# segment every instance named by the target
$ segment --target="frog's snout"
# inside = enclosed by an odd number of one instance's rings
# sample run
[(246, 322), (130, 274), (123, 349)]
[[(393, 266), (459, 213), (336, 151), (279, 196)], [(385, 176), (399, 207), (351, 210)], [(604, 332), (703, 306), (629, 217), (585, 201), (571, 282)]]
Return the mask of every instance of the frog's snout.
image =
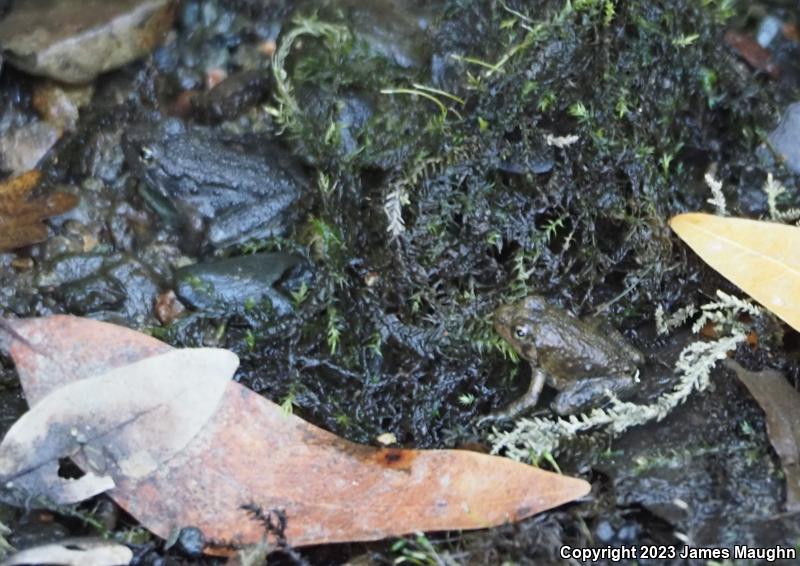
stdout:
[(507, 338), (508, 330), (510, 328), (513, 316), (514, 309), (509, 306), (502, 306), (495, 310), (493, 316), (494, 328), (499, 334), (505, 338)]

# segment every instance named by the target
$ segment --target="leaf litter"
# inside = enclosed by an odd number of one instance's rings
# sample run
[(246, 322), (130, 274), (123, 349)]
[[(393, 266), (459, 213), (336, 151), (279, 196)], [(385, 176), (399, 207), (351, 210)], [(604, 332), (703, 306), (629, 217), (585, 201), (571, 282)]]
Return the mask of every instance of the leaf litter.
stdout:
[(39, 170), (33, 170), (0, 183), (0, 251), (8, 251), (47, 240), (48, 231), (42, 220), (67, 212), (76, 206), (79, 197), (65, 192), (57, 192), (50, 195), (31, 199), (30, 194), (42, 178)]
[(800, 331), (800, 304), (794, 298), (800, 295), (800, 228), (783, 224), (739, 218), (727, 218), (701, 213), (686, 213), (673, 217), (669, 224), (682, 240), (709, 265), (795, 329)]
[[(800, 246), (800, 228), (779, 223), (739, 218), (730, 218), (701, 213), (686, 213), (674, 217), (670, 223), (675, 232), (708, 264), (796, 330), (800, 330), (800, 309), (794, 299), (800, 294), (800, 256), (796, 253)], [(786, 479), (786, 509), (790, 512), (800, 511), (800, 395), (781, 372), (770, 369), (755, 372), (747, 370), (733, 360), (726, 360), (725, 364), (746, 387), (765, 414), (770, 443), (780, 459)]]
[(100, 538), (69, 538), (54, 542), (36, 546), (19, 551), (2, 562), (0, 566), (13, 566), (35, 564), (54, 564), (70, 566), (111, 566), (130, 563), (133, 558), (133, 553), (126, 545)]
[[(120, 477), (136, 480), (149, 474), (185, 447), (214, 413), (227, 383), (238, 366), (238, 358), (230, 351), (218, 349), (185, 349), (171, 351), (111, 370), (98, 376), (78, 380), (58, 388), (38, 402), (13, 425), (0, 446), (0, 476), (7, 486), (48, 497), (57, 503), (74, 503), (111, 488)], [(60, 478), (58, 474), (58, 460), (69, 455), (88, 474), (76, 480)]]
[(772, 447), (780, 458), (786, 479), (786, 509), (790, 512), (800, 511), (800, 395), (780, 372), (770, 369), (754, 372), (747, 370), (732, 360), (726, 360), (725, 364), (747, 388), (765, 414), (768, 434)]
[[(155, 449), (141, 469), (131, 463), (118, 443), (134, 442), (131, 437), (102, 445), (111, 455), (110, 474), (116, 485), (108, 494), (152, 532), (163, 538), (185, 525), (200, 528), (209, 544), (205, 551), (227, 555), (247, 544), (257, 544), (268, 536), (262, 523), (253, 519), (253, 508), (261, 514), (276, 513), (287, 518), (281, 537), (294, 546), (361, 540), (373, 540), (412, 532), (484, 528), (518, 520), (584, 496), (591, 486), (582, 479), (566, 477), (507, 459), (463, 450), (418, 450), (372, 447), (351, 443), (282, 410), (279, 406), (226, 377), (213, 383), (226, 383), (217, 409), (196, 434), (180, 449), (178, 443)], [(199, 350), (177, 350), (149, 336), (110, 324), (67, 316), (8, 321), (22, 340), (9, 338), (9, 349), (33, 413), (40, 405), (51, 406), (50, 395), (67, 396), (59, 390), (96, 380), (154, 368), (166, 362), (180, 365), (178, 352), (197, 357)], [(119, 426), (103, 425), (110, 439), (118, 429), (133, 437), (137, 427), (123, 426), (138, 410), (97, 406), (101, 401), (69, 398), (79, 406), (67, 411), (73, 420), (66, 430), (88, 424), (101, 431), (91, 411), (96, 410), (111, 424), (113, 413), (119, 412)], [(138, 421), (151, 421), (141, 430), (165, 434), (182, 425), (153, 413)], [(57, 448), (49, 448), (40, 455), (26, 455), (26, 461), (36, 463), (66, 448), (76, 449), (75, 438), (61, 434)], [(144, 387), (161, 388), (178, 373), (156, 371), (148, 387), (137, 381), (126, 390)], [(91, 473), (91, 465), (78, 454), (75, 463)], [(83, 390), (87, 398), (103, 398), (88, 387)]]

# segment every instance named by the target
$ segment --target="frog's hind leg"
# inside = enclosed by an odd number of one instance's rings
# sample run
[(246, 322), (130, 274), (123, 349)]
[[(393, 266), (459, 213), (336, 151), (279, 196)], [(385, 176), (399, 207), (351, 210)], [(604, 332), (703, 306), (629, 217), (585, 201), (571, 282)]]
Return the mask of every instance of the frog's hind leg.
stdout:
[(632, 389), (633, 379), (625, 379), (618, 377), (598, 377), (581, 379), (560, 391), (550, 407), (560, 416), (566, 416), (586, 412), (602, 404), (609, 399), (609, 393), (622, 397)]
[(527, 410), (536, 406), (544, 385), (547, 380), (547, 374), (540, 368), (533, 368), (530, 385), (528, 389), (522, 396), (511, 403), (505, 409), (493, 413), (485, 418), (490, 420), (509, 419), (513, 418)]

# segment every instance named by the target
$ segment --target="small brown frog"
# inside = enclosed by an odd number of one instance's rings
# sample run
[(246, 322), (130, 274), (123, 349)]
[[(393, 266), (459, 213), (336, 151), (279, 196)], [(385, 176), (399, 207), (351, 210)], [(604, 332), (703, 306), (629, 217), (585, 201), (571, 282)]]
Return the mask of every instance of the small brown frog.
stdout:
[(531, 383), (526, 393), (502, 411), (494, 414), (494, 418), (510, 418), (536, 405), (545, 382), (560, 391), (552, 405), (553, 410), (560, 415), (574, 414), (592, 408), (608, 398), (607, 393), (621, 394), (631, 389), (637, 381), (638, 369), (645, 361), (644, 355), (628, 343), (620, 333), (612, 328), (607, 328), (599, 321), (578, 319), (563, 309), (548, 304), (543, 297), (533, 295), (513, 304), (502, 306), (494, 312), (494, 325), (499, 334), (508, 341), (519, 355), (530, 362), (532, 369)]

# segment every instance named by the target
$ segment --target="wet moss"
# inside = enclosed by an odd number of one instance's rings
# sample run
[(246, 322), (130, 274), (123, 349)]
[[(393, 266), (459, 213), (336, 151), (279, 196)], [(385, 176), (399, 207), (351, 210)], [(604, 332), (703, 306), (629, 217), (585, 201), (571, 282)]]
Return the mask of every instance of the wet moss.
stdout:
[[(796, 181), (755, 153), (782, 102), (793, 95), (745, 67), (721, 42), (726, 27), (747, 21), (748, 3), (723, 0), (634, 2), (604, 0), (475, 2), (447, 0), (436, 5), (426, 27), (399, 16), (353, 17), (353, 7), (298, 8), (277, 39), (279, 50), (294, 29), (309, 29), (287, 52), (277, 75), (291, 90), (276, 89), (266, 117), (241, 119), (233, 129), (263, 129), (288, 143), (316, 181), (301, 203), (303, 220), (293, 234), (226, 251), (233, 255), (264, 251), (297, 253), (314, 266), (314, 278), (280, 283), (295, 312), (282, 318), (260, 303), (249, 303), (238, 313), (197, 312), (153, 333), (174, 345), (218, 345), (231, 348), (242, 358), (241, 382), (314, 422), (354, 441), (371, 442), (381, 433), (393, 432), (400, 444), (418, 447), (461, 446), (480, 438), (474, 420), (513, 397), (514, 377), (527, 375), (491, 328), (490, 314), (499, 304), (537, 291), (581, 313), (601, 312), (617, 326), (633, 332), (647, 327), (657, 304), (670, 311), (721, 285), (670, 233), (666, 220), (677, 212), (707, 208), (703, 174), (711, 167), (724, 182), (730, 210), (749, 210), (769, 167), (790, 189)], [(598, 500), (517, 525), (457, 538), (441, 547), (492, 562), (508, 558), (554, 560), (558, 543), (586, 546), (597, 516), (617, 507), (611, 479), (597, 476)], [(102, 153), (96, 130), (137, 114), (126, 107), (95, 109), (98, 125), (88, 124), (58, 152), (53, 175), (72, 178), (103, 177), (128, 199), (120, 164)], [(14, 310), (20, 314), (62, 312), (63, 306), (29, 291)], [(599, 460), (597, 443), (560, 463), (567, 473)], [(406, 58), (386, 46), (385, 37), (411, 40), (419, 48)], [(233, 3), (260, 19), (264, 11), (248, 0)], [(139, 237), (121, 232), (116, 246), (137, 247)], [(377, 35), (366, 20), (391, 30)], [(390, 550), (380, 547), (383, 560), (391, 562)]]
[[(700, 268), (675, 242), (666, 223), (671, 214), (704, 207), (707, 196), (701, 177), (712, 166), (733, 185), (751, 183), (760, 129), (774, 114), (778, 97), (760, 77), (750, 77), (721, 41), (726, 20), (734, 13), (732, 3), (676, 1), (655, 3), (560, 2), (472, 4), (451, 0), (427, 31), (432, 67), (401, 67), (375, 50), (334, 14), (327, 23), (343, 26), (340, 34), (308, 39), (286, 59), (286, 75), (302, 111), (286, 122), (296, 148), (322, 173), (310, 209), (319, 249), (317, 283), (299, 309), (300, 324), (278, 347), (312, 363), (284, 367), (289, 372), (270, 389), (280, 397), (291, 388), (300, 406), (323, 424), (355, 440), (368, 441), (384, 431), (394, 432), (402, 443), (437, 447), (470, 438), (467, 422), (504, 398), (502, 376), (511, 373), (487, 318), (498, 304), (534, 291), (552, 296), (578, 311), (604, 310), (618, 326), (632, 328), (651, 318), (657, 303), (669, 308), (691, 301), (703, 289), (685, 282), (697, 279)], [(549, 136), (578, 138), (564, 148), (546, 143)], [(465, 393), (480, 401), (462, 406), (457, 400)], [(297, 19), (295, 26), (319, 21)], [(346, 397), (346, 406), (331, 400)], [(334, 328), (336, 348), (330, 347)]]

